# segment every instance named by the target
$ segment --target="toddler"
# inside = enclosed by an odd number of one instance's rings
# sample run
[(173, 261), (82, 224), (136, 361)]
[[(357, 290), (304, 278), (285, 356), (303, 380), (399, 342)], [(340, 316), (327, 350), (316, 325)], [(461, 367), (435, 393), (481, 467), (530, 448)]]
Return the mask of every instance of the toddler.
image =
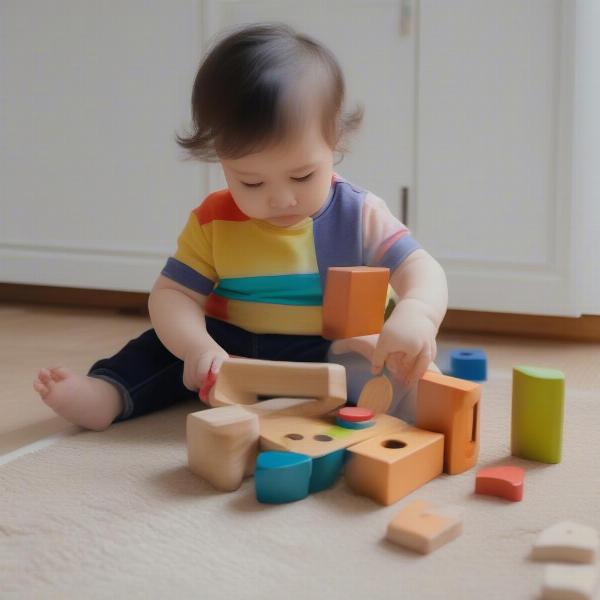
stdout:
[(221, 39), (208, 54), (197, 72), (192, 95), (193, 132), (177, 141), (193, 158), (221, 163), (228, 188), (210, 194), (191, 214), (178, 240), (176, 252), (169, 258), (151, 291), (148, 306), (153, 327), (109, 358), (98, 360), (85, 376), (63, 368), (41, 369), (33, 386), (51, 408), (67, 420), (90, 429), (105, 430), (112, 422), (136, 417), (198, 394), (209, 373), (215, 374), (229, 354), (260, 359), (326, 362), (331, 343), (320, 336), (324, 285), (328, 266), (388, 266), (398, 301), (379, 336), (339, 342), (335, 353), (356, 349), (368, 359), (370, 373), (377, 374), (386, 366), (398, 390), (412, 390), (435, 356), (437, 331), (447, 307), (447, 283), (440, 265), (419, 246), (406, 227), (392, 215), (383, 200), (334, 173), (334, 154), (343, 151), (349, 133), (361, 123), (362, 111), (345, 112), (343, 75), (333, 54), (321, 44), (281, 24), (259, 24), (242, 28)]

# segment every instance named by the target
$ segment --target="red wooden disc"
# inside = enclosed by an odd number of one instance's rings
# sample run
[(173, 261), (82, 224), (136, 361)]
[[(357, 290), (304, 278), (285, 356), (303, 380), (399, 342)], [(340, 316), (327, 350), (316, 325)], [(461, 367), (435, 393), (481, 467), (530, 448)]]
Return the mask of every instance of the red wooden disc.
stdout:
[(370, 420), (375, 416), (372, 410), (366, 408), (355, 406), (346, 406), (338, 410), (337, 415), (340, 419), (347, 421), (354, 422), (361, 422)]

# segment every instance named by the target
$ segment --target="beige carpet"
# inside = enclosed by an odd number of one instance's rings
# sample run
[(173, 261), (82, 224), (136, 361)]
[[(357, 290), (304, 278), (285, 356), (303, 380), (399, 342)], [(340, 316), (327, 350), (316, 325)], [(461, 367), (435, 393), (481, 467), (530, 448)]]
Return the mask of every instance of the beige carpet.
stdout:
[[(118, 425), (103, 433), (83, 432), (0, 467), (0, 598), (87, 598), (352, 599), (502, 599), (535, 598), (541, 585), (543, 566), (526, 559), (537, 532), (558, 520), (574, 519), (600, 529), (600, 415), (598, 346), (587, 346), (588, 361), (575, 360), (583, 346), (574, 344), (520, 343), (501, 341), (485, 344), (491, 359), (490, 379), (483, 391), (480, 466), (506, 461), (527, 468), (525, 498), (520, 504), (473, 495), (474, 471), (453, 477), (443, 475), (395, 505), (386, 508), (350, 493), (342, 479), (334, 488), (290, 505), (264, 506), (255, 502), (251, 478), (234, 494), (218, 494), (186, 468), (184, 425), (186, 414), (196, 408), (192, 403)], [(557, 466), (509, 459), (511, 365), (522, 363), (561, 368), (568, 374), (563, 461)], [(424, 558), (384, 542), (385, 525), (403, 504), (416, 497), (442, 504), (457, 504), (465, 508), (465, 531), (462, 537)], [(473, 338), (455, 340), (473, 344)]]

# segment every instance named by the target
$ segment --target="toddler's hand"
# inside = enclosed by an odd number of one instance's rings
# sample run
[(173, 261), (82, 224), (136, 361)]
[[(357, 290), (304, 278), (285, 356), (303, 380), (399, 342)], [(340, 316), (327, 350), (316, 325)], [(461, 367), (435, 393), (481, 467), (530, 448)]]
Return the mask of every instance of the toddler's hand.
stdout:
[(203, 388), (209, 375), (215, 377), (221, 365), (230, 355), (216, 343), (208, 347), (204, 346), (199, 348), (192, 349), (184, 358), (184, 363), (183, 382), (186, 388), (193, 391)]
[(436, 337), (437, 329), (421, 307), (409, 301), (399, 303), (390, 317), (385, 323), (372, 356), (372, 372), (377, 375), (385, 364), (390, 372), (400, 381), (407, 385), (411, 385), (417, 382), (424, 374), (437, 352)]

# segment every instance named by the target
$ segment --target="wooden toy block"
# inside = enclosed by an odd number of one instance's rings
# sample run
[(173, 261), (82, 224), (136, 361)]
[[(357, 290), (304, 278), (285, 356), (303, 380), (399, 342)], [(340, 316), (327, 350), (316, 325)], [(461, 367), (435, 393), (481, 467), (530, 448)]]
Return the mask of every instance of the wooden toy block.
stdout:
[(450, 351), (450, 375), (454, 377), (472, 381), (485, 381), (487, 378), (487, 358), (484, 350), (463, 348)]
[(397, 433), (386, 433), (375, 436), (361, 443), (348, 447), (349, 456), (345, 466), (345, 478), (350, 488), (359, 494), (367, 496), (384, 505), (388, 505), (397, 501), (442, 473), (444, 450), (444, 435), (408, 427)]
[(476, 478), (475, 493), (480, 494), (497, 496), (512, 501), (521, 501), (523, 497), (524, 469), (514, 466), (499, 466), (497, 467), (489, 467), (480, 469), (477, 473)]
[(548, 564), (544, 570), (544, 576), (541, 597), (542, 600), (593, 600), (597, 586), (598, 578), (598, 568), (594, 565), (576, 565)]
[(565, 375), (559, 370), (522, 366), (513, 368), (511, 451), (514, 456), (547, 463), (557, 463), (561, 461)]
[(309, 487), (312, 470), (312, 461), (310, 457), (300, 454), (288, 452), (269, 451), (259, 453), (256, 461), (255, 482), (256, 497), (259, 502), (277, 504), (295, 501), (305, 498), (309, 493)]
[(457, 474), (472, 468), (476, 463), (479, 455), (480, 435), (479, 417), (481, 390), (480, 384), (444, 375), (428, 370), (418, 384), (416, 407), (416, 427), (430, 431), (443, 433), (445, 437), (444, 471), (449, 474)]
[(187, 449), (189, 469), (207, 481), (215, 488), (222, 491), (233, 491), (239, 488), (245, 476), (252, 474), (259, 444), (259, 417), (239, 406), (231, 406), (204, 410), (188, 414), (186, 424)]
[(391, 383), (387, 377), (383, 376), (379, 376), (371, 379), (366, 383), (362, 390), (359, 398), (357, 402), (357, 406), (370, 409), (376, 414), (386, 413), (389, 409), (393, 396), (393, 388)]
[(593, 563), (598, 552), (599, 540), (597, 531), (591, 527), (569, 521), (562, 521), (547, 528), (540, 533), (532, 548), (531, 556), (534, 560), (547, 561), (561, 561), (583, 563)]
[(257, 403), (259, 395), (278, 397), (296, 397), (318, 400), (318, 403), (303, 404), (300, 410), (305, 415), (315, 415), (326, 414), (346, 402), (346, 375), (344, 367), (338, 364), (320, 363), (308, 363), (258, 360), (241, 358), (230, 358), (221, 365), (217, 380), (210, 392), (209, 399), (211, 406), (238, 405), (251, 405)]
[(392, 542), (422, 554), (427, 554), (458, 537), (463, 531), (462, 511), (449, 509), (438, 509), (426, 501), (416, 500), (405, 506), (390, 522), (387, 529), (386, 538)]
[(313, 459), (312, 463), (313, 467), (311, 476), (309, 489), (310, 493), (315, 493), (326, 489), (332, 486), (337, 480), (341, 474), (344, 465), (345, 449), (341, 449), (320, 457)]
[(389, 280), (389, 268), (357, 266), (355, 267), (330, 267), (328, 270), (323, 303), (323, 322), (322, 333), (323, 337), (333, 340), (380, 333), (383, 326), (385, 307), (387, 297)]
[(408, 427), (404, 421), (388, 415), (378, 415), (372, 428), (358, 430), (342, 428), (333, 424), (333, 419), (328, 420), (324, 418), (270, 415), (260, 419), (260, 446), (262, 450), (277, 450), (301, 453), (316, 458), (361, 442), (380, 433), (391, 433), (401, 431)]

